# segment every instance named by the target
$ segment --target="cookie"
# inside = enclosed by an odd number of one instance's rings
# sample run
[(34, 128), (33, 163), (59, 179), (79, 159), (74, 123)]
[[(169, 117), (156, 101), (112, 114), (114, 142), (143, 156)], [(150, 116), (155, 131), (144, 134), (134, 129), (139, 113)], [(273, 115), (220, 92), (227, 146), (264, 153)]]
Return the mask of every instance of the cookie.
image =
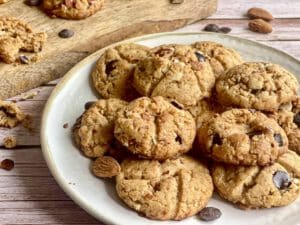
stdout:
[(114, 127), (115, 117), (118, 111), (122, 109), (127, 103), (121, 100), (111, 98), (113, 99), (99, 100), (89, 107), (77, 121), (75, 125), (73, 130), (75, 143), (82, 151), (87, 157), (94, 158), (104, 155), (108, 150), (114, 138), (113, 133)]
[(2, 4), (8, 2), (10, 0), (0, 0), (0, 4)]
[(225, 199), (238, 205), (243, 208), (268, 208), (288, 205), (298, 198), (300, 190), (300, 158), (296, 153), (289, 151), (281, 156), (275, 164), (263, 167), (255, 166), (246, 167), (221, 164), (216, 163), (212, 169), (212, 175), (215, 187), (220, 196)]
[(271, 111), (277, 111), (281, 104), (289, 102), (295, 98), (297, 93), (298, 85), (297, 79), (289, 72), (280, 66), (272, 63), (251, 62), (249, 63), (245, 63), (234, 67), (230, 69), (224, 74), (220, 76), (216, 85), (217, 99), (218, 97), (219, 102), (225, 105), (232, 105), (244, 108), (253, 108), (258, 110)]
[(215, 83), (215, 78), (212, 70), (207, 60), (201, 53), (194, 50), (189, 46), (181, 45), (164, 45), (151, 50), (150, 56), (139, 62), (136, 67), (134, 73), (133, 85), (140, 94), (144, 96), (148, 96), (152, 97), (157, 96), (162, 96), (171, 101), (175, 101), (185, 107), (193, 106), (197, 104), (198, 101), (211, 95), (211, 91)]
[(126, 159), (121, 165), (121, 172), (116, 179), (116, 189), (119, 197), (131, 208), (151, 219), (162, 220), (181, 220), (195, 214), (205, 207), (213, 192), (213, 185), (211, 177), (208, 170), (205, 165), (188, 156), (182, 156), (176, 159), (169, 159), (163, 162), (155, 160), (144, 160)]
[(92, 74), (93, 85), (100, 95), (104, 98), (111, 98), (111, 97), (124, 99), (127, 100), (131, 100), (137, 97), (138, 95), (137, 93), (131, 85), (132, 81), (133, 71), (136, 63), (140, 60), (146, 57), (148, 53), (148, 47), (139, 45), (129, 43), (131, 44), (126, 44), (120, 45), (116, 47), (107, 49), (101, 57), (99, 58)]
[(20, 52), (32, 52), (36, 53), (41, 51), (46, 40), (47, 36), (44, 32), (38, 33), (34, 33), (32, 29), (28, 24), (21, 21), (13, 17), (2, 16), (0, 19), (0, 58), (3, 62), (8, 63), (13, 63), (19, 60), (20, 62), (19, 55)]
[(24, 120), (26, 116), (25, 115), (15, 103), (11, 103), (3, 101), (0, 100), (0, 127), (12, 128), (15, 127)]
[(192, 45), (192, 47), (202, 52), (207, 57), (216, 77), (217, 77), (229, 69), (235, 66), (243, 63), (243, 61), (241, 57), (238, 52), (237, 53), (234, 49), (228, 48), (218, 43), (208, 41), (204, 41), (202, 42), (197, 42)]
[(66, 19), (72, 19), (77, 20), (86, 18), (94, 14), (101, 9), (104, 3), (104, 0), (43, 0), (43, 8), (50, 16), (55, 17), (60, 17)]
[(220, 114), (216, 114), (202, 126), (198, 130), (198, 141), (200, 145), (200, 150), (202, 154), (215, 160), (230, 164), (241, 165), (267, 165), (274, 162), (277, 158), (288, 150), (288, 140), (284, 131), (274, 119), (269, 118), (261, 112), (245, 109), (231, 109)]
[(144, 158), (156, 159), (163, 160), (177, 156), (190, 150), (196, 133), (196, 127), (194, 119), (189, 112), (178, 108), (167, 101), (162, 97), (155, 97), (151, 98), (143, 97), (133, 101), (120, 112), (116, 120), (114, 134), (117, 139), (134, 154)]
[(290, 149), (300, 154), (300, 97), (299, 97), (294, 101), (292, 102), (292, 106), (291, 110), (289, 109), (283, 109), (273, 113), (269, 115), (270, 117), (275, 119), (282, 128), (283, 128), (287, 135), (289, 143), (289, 149)]

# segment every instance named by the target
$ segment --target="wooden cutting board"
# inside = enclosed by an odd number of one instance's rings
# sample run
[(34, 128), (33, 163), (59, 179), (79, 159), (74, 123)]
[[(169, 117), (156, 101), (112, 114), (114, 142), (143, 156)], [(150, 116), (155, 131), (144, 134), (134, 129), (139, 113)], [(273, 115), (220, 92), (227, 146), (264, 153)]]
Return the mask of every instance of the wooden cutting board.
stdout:
[[(36, 7), (30, 7), (24, 4), (22, 0), (13, 0), (0, 6), (0, 16), (7, 15), (16, 17), (27, 22), (33, 27), (34, 31), (43, 31), (47, 33), (48, 39), (42, 52), (41, 58), (38, 62), (28, 65), (8, 65), (0, 62), (0, 99), (5, 99), (58, 78), (62, 76), (79, 61), (88, 55), (101, 48), (112, 43), (131, 37), (146, 34), (173, 30), (206, 17), (215, 12), (217, 7), (217, 0), (186, 0), (181, 4), (170, 4), (170, 0), (106, 0), (104, 8), (92, 16), (84, 20), (77, 21), (73, 21), (61, 19), (53, 19), (44, 14), (42, 10)], [(58, 32), (65, 28), (75, 30), (75, 34), (72, 38), (66, 39), (62, 39), (57, 36)]]

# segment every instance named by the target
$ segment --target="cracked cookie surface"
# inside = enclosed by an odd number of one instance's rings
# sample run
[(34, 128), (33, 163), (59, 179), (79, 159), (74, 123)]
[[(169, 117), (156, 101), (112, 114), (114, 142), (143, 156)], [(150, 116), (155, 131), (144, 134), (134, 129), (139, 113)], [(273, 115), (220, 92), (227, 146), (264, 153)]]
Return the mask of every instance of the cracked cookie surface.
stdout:
[(263, 167), (255, 166), (246, 167), (221, 164), (215, 163), (212, 168), (212, 175), (215, 187), (220, 196), (225, 199), (238, 205), (243, 208), (268, 208), (288, 205), (298, 198), (300, 190), (300, 157), (295, 152), (289, 151), (278, 158), (278, 162), (272, 165)]
[(246, 63), (234, 67), (230, 69), (224, 74), (220, 76), (216, 85), (217, 97), (221, 104), (235, 106), (243, 108), (252, 108), (265, 111), (276, 111), (283, 104), (291, 101), (296, 98), (298, 87), (298, 82), (295, 76), (280, 66), (272, 63), (252, 62)]
[(126, 159), (121, 165), (121, 172), (116, 179), (116, 189), (119, 196), (127, 205), (138, 212), (143, 214), (148, 218), (160, 220), (181, 220), (195, 214), (205, 207), (213, 192), (213, 186), (211, 177), (208, 170), (205, 165), (188, 156), (182, 156), (176, 159), (169, 159), (163, 162), (155, 160), (144, 160)]
[(261, 112), (245, 109), (231, 109), (220, 114), (216, 114), (213, 116), (198, 129), (198, 141), (200, 145), (200, 150), (205, 156), (213, 158), (214, 160), (237, 165), (266, 165), (274, 162), (277, 158), (288, 150), (288, 140), (284, 131), (277, 123), (274, 119), (269, 118)]
[(162, 97), (155, 97), (151, 98), (143, 97), (133, 101), (120, 112), (116, 120), (114, 133), (116, 138), (134, 154), (144, 158), (158, 159), (163, 160), (168, 158), (175, 157), (190, 150), (195, 136), (196, 130), (195, 122), (191, 114), (184, 110), (177, 108), (167, 101)]
[(112, 99), (101, 99), (96, 102), (85, 111), (81, 117), (77, 120), (73, 130), (75, 143), (83, 152), (87, 157), (95, 158), (104, 155), (109, 149), (112, 143), (114, 138), (113, 134), (115, 118), (117, 112), (127, 105), (127, 102), (117, 99), (110, 98)]
[(141, 95), (154, 97), (155, 96), (162, 96), (171, 101), (175, 101), (180, 104), (186, 107), (196, 105), (198, 101), (206, 97), (209, 97), (212, 89), (215, 83), (215, 78), (210, 65), (202, 54), (189, 46), (183, 45), (164, 45), (151, 49), (151, 55), (138, 63), (135, 69), (134, 74), (133, 84), (136, 89)]
[(238, 52), (237, 53), (234, 49), (228, 48), (218, 43), (208, 41), (205, 41), (201, 42), (197, 42), (192, 45), (192, 47), (204, 53), (204, 55), (208, 57), (209, 62), (214, 72), (216, 77), (217, 77), (229, 69), (235, 66), (243, 63), (243, 61), (241, 57)]
[(32, 28), (26, 23), (13, 17), (1, 16), (0, 19), (0, 59), (6, 63), (13, 63), (19, 61), (19, 52), (30, 52), (37, 53), (41, 51), (46, 40), (47, 36), (45, 32), (37, 33), (33, 32)]
[(140, 95), (134, 90), (131, 84), (132, 82), (133, 71), (136, 63), (147, 56), (149, 49), (145, 46), (130, 43), (117, 46), (113, 48), (107, 49), (99, 59), (92, 74), (93, 85), (101, 96), (104, 98), (108, 98), (112, 97), (119, 98), (126, 100), (132, 100)]
[(104, 0), (43, 0), (43, 7), (46, 12), (52, 16), (55, 16), (67, 19), (83, 19), (88, 17), (92, 15), (101, 9), (104, 3)]

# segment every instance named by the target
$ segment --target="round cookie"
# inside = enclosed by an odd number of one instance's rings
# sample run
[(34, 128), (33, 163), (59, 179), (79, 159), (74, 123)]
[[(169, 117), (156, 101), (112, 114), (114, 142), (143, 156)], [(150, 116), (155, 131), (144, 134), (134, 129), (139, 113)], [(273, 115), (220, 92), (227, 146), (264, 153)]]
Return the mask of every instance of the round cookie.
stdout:
[(34, 33), (32, 29), (28, 24), (21, 21), (13, 17), (1, 16), (0, 19), (0, 59), (6, 63), (13, 63), (18, 61), (19, 53), (20, 51), (27, 52), (34, 52), (36, 53), (41, 51), (45, 41), (46, 41), (47, 36), (45, 32), (38, 33)]
[(207, 168), (203, 164), (188, 156), (182, 156), (176, 159), (169, 159), (163, 162), (155, 160), (140, 160), (128, 159), (122, 162), (121, 167), (121, 172), (116, 179), (116, 189), (119, 196), (127, 205), (142, 214), (151, 219), (162, 220), (181, 220), (195, 214), (205, 207), (213, 192), (213, 185), (211, 177)]
[(192, 47), (204, 53), (205, 56), (208, 57), (209, 62), (214, 72), (216, 77), (217, 77), (229, 69), (235, 66), (243, 63), (243, 61), (239, 53), (234, 50), (230, 48), (226, 48), (226, 47), (218, 43), (208, 41), (205, 41), (201, 42), (197, 42), (192, 45)]
[(190, 150), (196, 133), (196, 127), (195, 122), (190, 113), (181, 109), (177, 108), (167, 101), (162, 97), (155, 97), (151, 98), (143, 97), (133, 101), (120, 112), (116, 120), (114, 133), (117, 140), (118, 140), (134, 154), (144, 158), (156, 159), (163, 160), (177, 156)]
[(211, 68), (207, 60), (201, 53), (196, 51), (189, 46), (183, 45), (163, 45), (151, 50), (150, 56), (139, 62), (135, 69), (133, 82), (136, 89), (141, 95), (154, 97), (155, 96), (162, 96), (171, 101), (174, 101), (185, 107), (196, 105), (198, 101), (206, 97), (209, 97), (212, 89), (215, 83), (215, 78)]
[(138, 94), (131, 85), (132, 81), (133, 70), (136, 63), (140, 60), (144, 58), (148, 55), (148, 48), (140, 45), (130, 43), (128, 44), (124, 44), (111, 48), (107, 49), (99, 59), (92, 74), (93, 85), (101, 96), (104, 98), (111, 98), (111, 97), (124, 99), (125, 100), (131, 100), (137, 97)]
[(294, 75), (290, 73), (279, 65), (269, 63), (255, 62), (251, 62), (249, 63), (245, 63), (234, 67), (230, 69), (224, 74), (220, 76), (216, 85), (217, 98), (223, 105), (232, 105), (244, 108), (252, 108), (267, 111), (275, 111), (283, 104), (295, 99), (298, 87), (298, 83)]
[(77, 20), (86, 18), (94, 14), (102, 8), (104, 1), (105, 0), (51, 0), (43, 0), (43, 7), (45, 11), (49, 14), (54, 17), (59, 17), (67, 19), (72, 19)]
[(255, 166), (248, 167), (228, 165), (215, 163), (212, 168), (212, 174), (215, 187), (220, 196), (225, 199), (238, 205), (243, 208), (268, 208), (288, 205), (298, 198), (300, 191), (300, 158), (296, 153), (289, 151), (281, 156), (275, 164), (263, 167)]
[(200, 145), (200, 150), (205, 156), (213, 158), (214, 160), (237, 165), (267, 165), (274, 162), (278, 157), (287, 151), (288, 147), (288, 140), (284, 131), (277, 123), (274, 119), (269, 118), (262, 113), (246, 109), (231, 109), (220, 114), (216, 114), (213, 116), (198, 129), (198, 141)]
[(107, 100), (101, 99), (96, 102), (86, 110), (83, 114), (76, 122), (73, 129), (75, 143), (82, 151), (87, 157), (94, 158), (104, 155), (110, 148), (114, 138), (113, 134), (115, 118), (118, 111), (119, 111), (127, 105), (127, 103), (121, 100), (112, 98)]

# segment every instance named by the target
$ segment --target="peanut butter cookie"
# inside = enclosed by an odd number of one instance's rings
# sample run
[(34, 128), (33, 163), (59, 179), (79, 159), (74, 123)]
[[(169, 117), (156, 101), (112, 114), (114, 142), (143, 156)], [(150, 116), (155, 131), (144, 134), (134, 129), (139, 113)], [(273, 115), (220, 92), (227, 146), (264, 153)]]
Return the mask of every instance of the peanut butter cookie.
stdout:
[(234, 67), (230, 69), (224, 74), (220, 76), (216, 85), (216, 89), (218, 100), (225, 105), (231, 105), (246, 108), (252, 108), (267, 111), (276, 111), (283, 104), (291, 101), (296, 98), (298, 87), (298, 82), (295, 76), (277, 64), (257, 62), (259, 63), (251, 62), (249, 63), (245, 63)]
[(122, 162), (121, 167), (121, 172), (116, 179), (116, 189), (119, 196), (127, 205), (142, 214), (151, 219), (162, 220), (181, 220), (195, 214), (205, 207), (213, 192), (213, 186), (211, 177), (208, 170), (205, 165), (188, 156), (182, 156), (176, 159), (169, 159), (163, 162), (155, 160), (142, 160), (128, 159)]
[(214, 160), (237, 165), (267, 165), (274, 162), (277, 158), (288, 150), (288, 140), (284, 131), (277, 123), (274, 119), (269, 118), (262, 113), (246, 109), (233, 109), (213, 116), (202, 126), (198, 129), (198, 141), (200, 145), (200, 151), (206, 156), (213, 158)]
[(126, 100), (131, 100), (137, 98), (138, 94), (131, 85), (132, 81), (133, 71), (136, 63), (147, 56), (148, 52), (148, 47), (135, 44), (124, 44), (113, 48), (107, 49), (97, 62), (96, 66), (92, 74), (93, 85), (101, 96), (104, 98), (108, 98), (112, 97), (119, 98)]
[(114, 133), (116, 138), (134, 154), (144, 158), (157, 159), (163, 160), (177, 156), (190, 150), (195, 136), (196, 130), (195, 122), (192, 116), (189, 112), (178, 108), (167, 101), (162, 97), (155, 97), (151, 98), (143, 97), (133, 101), (120, 112), (116, 120)]

